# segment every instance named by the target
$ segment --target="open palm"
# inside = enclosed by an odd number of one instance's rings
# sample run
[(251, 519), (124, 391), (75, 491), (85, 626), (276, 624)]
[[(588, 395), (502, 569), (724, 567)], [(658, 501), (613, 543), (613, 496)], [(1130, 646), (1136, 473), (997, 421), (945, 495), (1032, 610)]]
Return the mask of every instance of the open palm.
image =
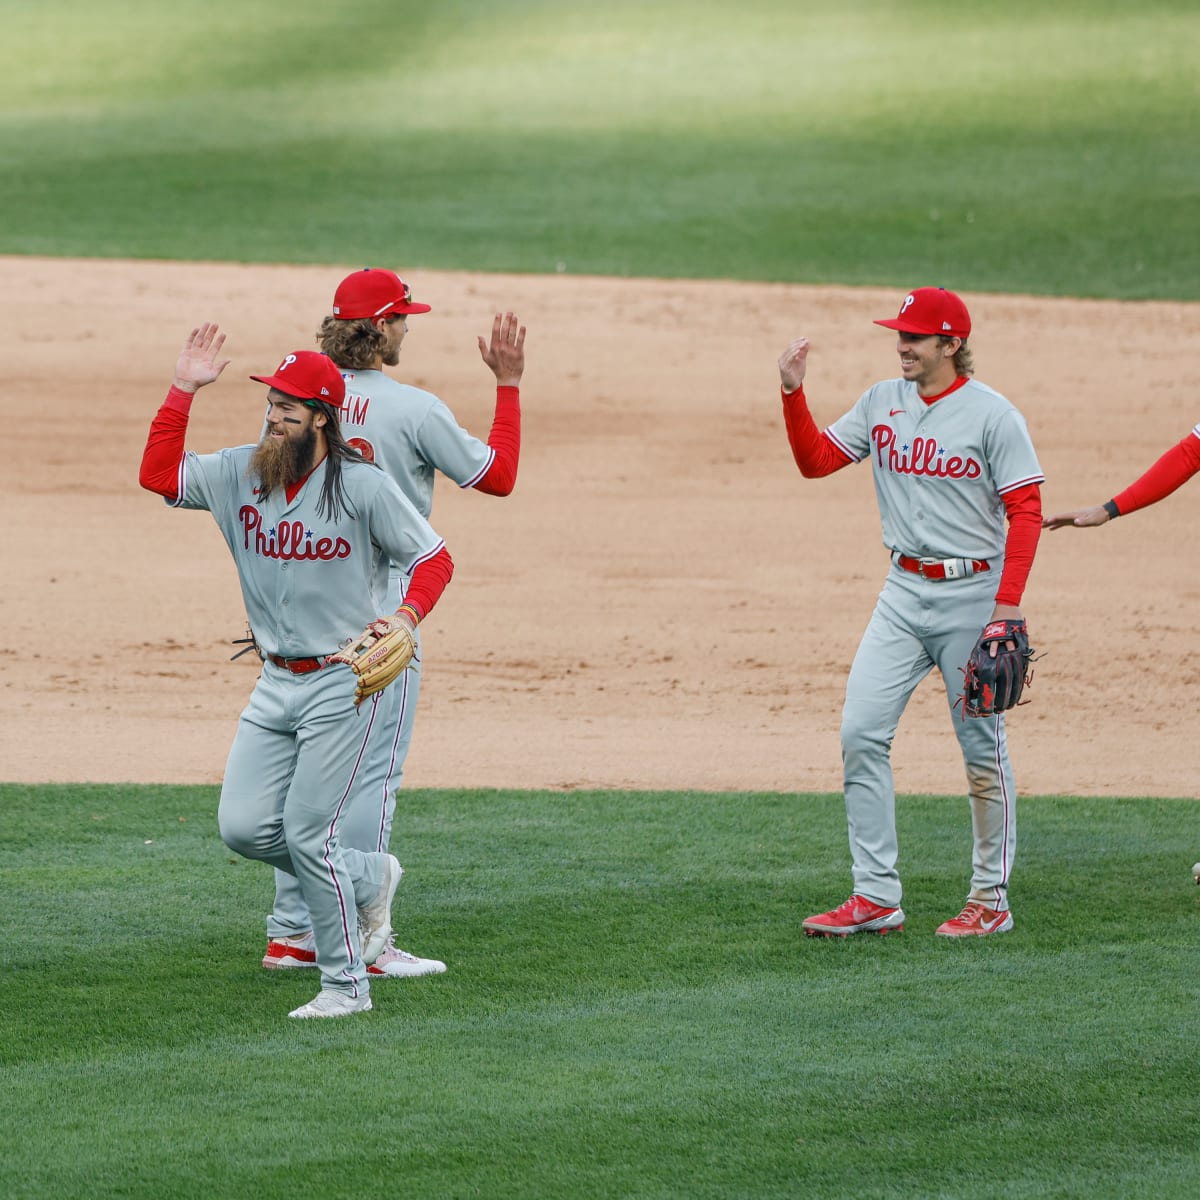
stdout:
[(215, 381), (231, 360), (217, 360), (226, 338), (215, 323), (205, 323), (193, 330), (182, 347), (175, 367), (175, 384), (192, 391)]

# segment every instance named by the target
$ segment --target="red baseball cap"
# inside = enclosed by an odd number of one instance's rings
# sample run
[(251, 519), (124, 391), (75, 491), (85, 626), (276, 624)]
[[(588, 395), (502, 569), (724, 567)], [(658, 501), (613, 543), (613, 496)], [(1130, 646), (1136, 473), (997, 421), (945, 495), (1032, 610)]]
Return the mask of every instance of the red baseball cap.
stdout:
[(875, 320), (875, 324), (899, 331), (925, 336), (938, 334), (966, 339), (971, 332), (971, 321), (967, 308), (959, 296), (942, 288), (925, 287), (916, 289), (906, 296), (895, 319)]
[(378, 268), (364, 268), (348, 276), (339, 284), (334, 297), (332, 312), (335, 317), (345, 320), (365, 318), (373, 319), (394, 314), (408, 315), (431, 312), (431, 305), (413, 302), (410, 288), (398, 275), (389, 270)]
[(345, 382), (338, 368), (327, 355), (314, 351), (298, 350), (285, 356), (273, 375), (268, 376), (252, 375), (251, 379), (265, 384), (297, 399), (325, 402), (340, 408), (345, 397)]

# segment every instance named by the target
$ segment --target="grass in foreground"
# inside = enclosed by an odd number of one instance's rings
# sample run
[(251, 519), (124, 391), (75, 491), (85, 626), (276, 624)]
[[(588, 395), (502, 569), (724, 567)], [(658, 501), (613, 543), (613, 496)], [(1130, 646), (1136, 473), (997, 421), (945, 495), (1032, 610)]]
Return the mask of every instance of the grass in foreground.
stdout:
[(370, 0), (351, 6), (292, 0), (283, 23), (275, 0), (178, 0), (158, 6), (132, 0), (62, 0), (49, 6), (0, 0), (8, 57), (0, 88), (0, 253), (391, 265), (397, 267), (830, 282), (1134, 298), (1200, 299), (1200, 245), (1193, 234), (1200, 169), (1194, 147), (1200, 9), (1181, 0), (1070, 0), (961, 5), (948, 21), (944, 6), (925, 0), (830, 5), (809, 0), (665, 0), (597, 5), (581, 0), (445, 0), (425, 7)]
[(312, 972), (265, 973), (258, 965), (272, 886), (268, 869), (233, 857), (216, 838), (214, 788), (3, 786), (0, 1047), (4, 1194), (9, 1197), (306, 1197), (404, 1193), (488, 1197), (1191, 1197), (1200, 1166), (1197, 1093), (1200, 896), (1189, 875), (1200, 848), (1195, 805), (1181, 801), (1024, 800), (1012, 935), (963, 945), (933, 937), (934, 927), (963, 903), (969, 850), (965, 801), (906, 797), (899, 803), (909, 925), (903, 936), (826, 941), (801, 938), (800, 919), (845, 897), (848, 873), (840, 796), (404, 791), (394, 846), (408, 870), (395, 907), (401, 945), (448, 960), (446, 976), (375, 983), (375, 1012), (338, 1022), (290, 1022), (284, 1014), (317, 990)]

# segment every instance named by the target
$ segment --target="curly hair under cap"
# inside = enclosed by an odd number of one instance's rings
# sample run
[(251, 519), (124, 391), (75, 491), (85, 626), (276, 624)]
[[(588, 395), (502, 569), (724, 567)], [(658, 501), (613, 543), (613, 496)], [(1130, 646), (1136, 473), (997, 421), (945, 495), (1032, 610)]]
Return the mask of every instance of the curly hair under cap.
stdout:
[(316, 336), (316, 340), (321, 350), (340, 368), (362, 370), (371, 369), (386, 345), (386, 338), (375, 326), (371, 318), (344, 320), (326, 315)]

